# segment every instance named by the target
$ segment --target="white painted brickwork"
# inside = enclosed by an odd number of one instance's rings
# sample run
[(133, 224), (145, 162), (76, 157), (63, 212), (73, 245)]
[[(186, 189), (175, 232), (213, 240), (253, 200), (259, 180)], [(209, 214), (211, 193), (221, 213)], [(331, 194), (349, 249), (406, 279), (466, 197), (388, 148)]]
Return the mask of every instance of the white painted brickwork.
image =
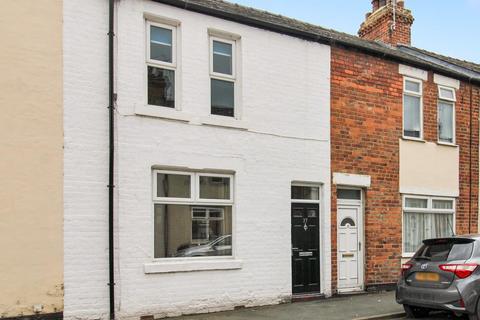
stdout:
[[(116, 120), (117, 143), (116, 156), (116, 210), (117, 220), (116, 283), (117, 313), (120, 318), (137, 318), (143, 315), (167, 316), (232, 309), (236, 306), (252, 306), (278, 303), (289, 298), (291, 294), (290, 187), (292, 180), (323, 183), (323, 201), (321, 206), (322, 290), (326, 295), (330, 295), (330, 148), (329, 144), (330, 66), (330, 47), (147, 1), (121, 0), (117, 8), (117, 80), (118, 105)], [(95, 0), (72, 0), (65, 2), (65, 248), (65, 319), (91, 319), (108, 317), (107, 197), (108, 160), (107, 31), (107, 2)], [(214, 170), (230, 170), (235, 172), (234, 234), (236, 257), (241, 263), (241, 269), (177, 273), (145, 274), (145, 265), (151, 266), (153, 259), (153, 219), (151, 166), (172, 166)], [(145, 105), (145, 14), (161, 16), (179, 21), (180, 69), (177, 73), (182, 84), (181, 117), (189, 121), (176, 121), (138, 115), (134, 112)], [(209, 115), (209, 68), (208, 27), (240, 35), (241, 56), (242, 116), (236, 123), (245, 130), (201, 124), (207, 122), (219, 122)]]

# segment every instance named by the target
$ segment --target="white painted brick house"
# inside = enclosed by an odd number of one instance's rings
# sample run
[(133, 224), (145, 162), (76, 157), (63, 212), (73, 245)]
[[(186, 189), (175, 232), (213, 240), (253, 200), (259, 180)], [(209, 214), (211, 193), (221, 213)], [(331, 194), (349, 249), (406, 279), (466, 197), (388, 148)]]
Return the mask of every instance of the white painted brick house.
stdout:
[[(311, 205), (319, 215), (319, 291), (330, 296), (330, 126), (329, 122), (330, 88), (330, 50), (329, 46), (276, 33), (150, 1), (123, 0), (116, 3), (116, 95), (115, 246), (116, 306), (117, 316), (123, 318), (151, 315), (158, 317), (230, 309), (235, 307), (273, 304), (290, 299), (292, 295), (292, 184), (305, 185), (296, 192), (312, 191)], [(108, 179), (108, 44), (105, 40), (108, 26), (108, 3), (96, 0), (73, 0), (64, 2), (65, 202), (65, 318), (95, 319), (108, 317), (108, 196), (106, 186)], [(223, 253), (216, 247), (207, 253), (197, 253), (214, 239), (223, 236), (234, 241), (225, 244)], [(164, 78), (148, 80), (147, 67), (158, 77), (158, 70), (169, 70)], [(154, 86), (173, 80), (176, 85), (160, 90)], [(221, 87), (217, 93), (210, 88), (217, 79)], [(210, 101), (218, 99), (222, 108), (216, 110)], [(223, 88), (234, 86), (234, 99)]]

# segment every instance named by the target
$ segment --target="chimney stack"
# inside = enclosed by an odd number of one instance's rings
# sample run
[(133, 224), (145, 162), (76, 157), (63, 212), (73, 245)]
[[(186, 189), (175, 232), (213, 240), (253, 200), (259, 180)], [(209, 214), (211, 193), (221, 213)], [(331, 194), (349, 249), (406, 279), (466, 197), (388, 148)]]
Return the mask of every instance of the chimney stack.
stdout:
[(372, 0), (372, 12), (367, 13), (365, 22), (363, 22), (358, 33), (361, 38), (369, 40), (377, 40), (395, 46), (399, 44), (410, 45), (411, 43), (411, 27), (414, 21), (411, 11), (405, 8), (404, 0)]

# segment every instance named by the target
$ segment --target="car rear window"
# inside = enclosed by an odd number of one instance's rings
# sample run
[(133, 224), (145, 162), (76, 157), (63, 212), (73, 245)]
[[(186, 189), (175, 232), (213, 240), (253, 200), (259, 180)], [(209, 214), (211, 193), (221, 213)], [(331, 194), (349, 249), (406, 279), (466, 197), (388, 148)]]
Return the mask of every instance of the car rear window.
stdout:
[(443, 261), (466, 260), (470, 258), (472, 253), (473, 247), (473, 242), (468, 239), (440, 239), (438, 240), (429, 240), (424, 242), (424, 244), (417, 252), (414, 256), (413, 259), (421, 260), (422, 259), (434, 261)]

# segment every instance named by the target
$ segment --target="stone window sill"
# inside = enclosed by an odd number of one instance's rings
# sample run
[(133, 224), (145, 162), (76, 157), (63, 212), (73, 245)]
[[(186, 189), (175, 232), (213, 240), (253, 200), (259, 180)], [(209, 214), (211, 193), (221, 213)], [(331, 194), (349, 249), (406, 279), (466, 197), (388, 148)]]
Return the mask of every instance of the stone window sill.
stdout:
[(424, 143), (426, 143), (426, 141), (424, 139), (411, 137), (404, 136), (403, 135), (402, 140), (409, 141)]
[(145, 105), (135, 106), (135, 114), (143, 116), (154, 117), (173, 120), (188, 122), (192, 119), (188, 114), (185, 114), (180, 111), (176, 109), (158, 106)]
[(450, 147), (456, 148), (460, 147), (457, 144), (445, 142), (438, 141), (437, 143), (438, 145)]
[(203, 259), (193, 260), (181, 259), (183, 260), (167, 261), (161, 261), (149, 263), (144, 264), (144, 270), (145, 274), (173, 273), (182, 272), (209, 271), (216, 270), (235, 270), (242, 269), (243, 265), (243, 261), (235, 259)]
[(248, 130), (247, 126), (245, 124), (242, 120), (234, 119), (236, 118), (221, 116), (211, 115), (201, 119), (201, 123), (204, 125), (214, 126), (228, 128), (244, 130)]

